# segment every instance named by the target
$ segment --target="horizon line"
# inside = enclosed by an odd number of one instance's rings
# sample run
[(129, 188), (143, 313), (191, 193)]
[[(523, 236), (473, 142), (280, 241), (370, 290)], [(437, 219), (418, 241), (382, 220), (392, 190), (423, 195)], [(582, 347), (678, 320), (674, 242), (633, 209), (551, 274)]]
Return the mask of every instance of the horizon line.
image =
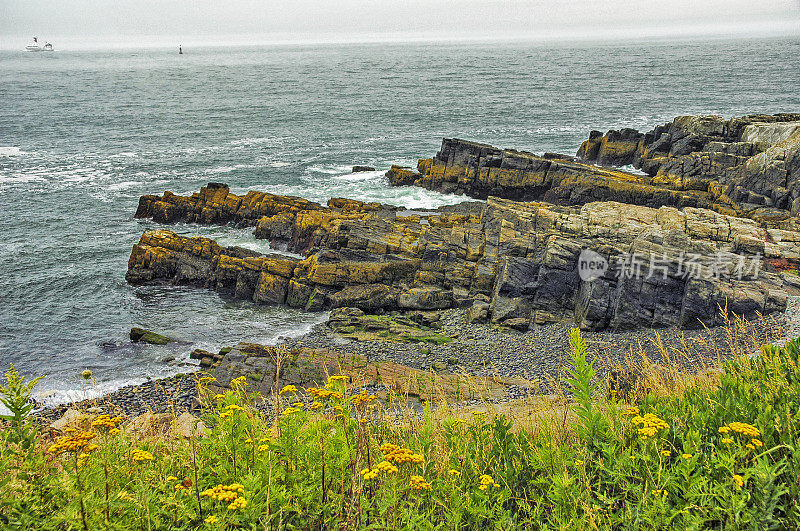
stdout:
[[(581, 30), (515, 34), (438, 34), (393, 32), (346, 34), (317, 33), (313, 34), (287, 33), (208, 35), (191, 35), (173, 38), (162, 35), (123, 35), (122, 40), (110, 41), (109, 35), (61, 35), (40, 39), (54, 44), (57, 49), (64, 50), (64, 46), (58, 47), (57, 40), (71, 44), (66, 49), (72, 51), (107, 49), (116, 50), (170, 48), (178, 46), (206, 48), (276, 46), (371, 44), (391, 44), (502, 43), (522, 42), (541, 43), (577, 43), (643, 41), (661, 42), (671, 39), (687, 40), (694, 39), (720, 40), (745, 38), (760, 39), (800, 37), (800, 19), (782, 21), (778, 24), (751, 23), (722, 25), (712, 24), (681, 26), (663, 26), (607, 29), (601, 28), (586, 28)], [(22, 51), (32, 37), (0, 35), (0, 51)]]

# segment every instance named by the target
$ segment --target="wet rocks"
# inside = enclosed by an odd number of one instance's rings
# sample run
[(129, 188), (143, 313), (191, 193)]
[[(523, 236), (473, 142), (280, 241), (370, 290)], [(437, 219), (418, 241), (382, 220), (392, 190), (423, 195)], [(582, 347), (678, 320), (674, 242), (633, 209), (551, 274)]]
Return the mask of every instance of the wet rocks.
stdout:
[(145, 329), (135, 327), (130, 330), (129, 338), (130, 336), (131, 341), (135, 343), (142, 342), (155, 345), (164, 345), (175, 341), (174, 339)]
[[(353, 306), (367, 312), (438, 310), (486, 301), (489, 305), (486, 317), (496, 324), (522, 330), (529, 326), (562, 321), (573, 322), (586, 329), (713, 325), (720, 319), (719, 307), (747, 316), (784, 310), (787, 295), (797, 294), (798, 286), (777, 273), (771, 264), (800, 258), (800, 231), (764, 227), (754, 220), (720, 214), (706, 209), (661, 207), (657, 209), (609, 201), (588, 203), (576, 208), (542, 203), (526, 203), (491, 197), (484, 203), (468, 203), (431, 212), (386, 210), (361, 204), (357, 219), (348, 211), (325, 208), (312, 210), (329, 221), (315, 228), (315, 245), (304, 259), (275, 254), (263, 255), (235, 247), (225, 248), (208, 239), (182, 237), (168, 231), (146, 231), (131, 253), (127, 278), (132, 283), (161, 280), (210, 288), (232, 297), (264, 304), (281, 304), (311, 310)], [(582, 255), (589, 251), (605, 266), (600, 275), (582, 276)], [(303, 214), (288, 209), (293, 241), (304, 225)], [(476, 305), (473, 319), (483, 320), (482, 305)]]
[(357, 165), (352, 167), (352, 173), (367, 172), (372, 171), (376, 171), (374, 167), (362, 165)]
[(717, 205), (728, 204), (731, 212), (769, 223), (785, 221), (800, 210), (800, 139), (800, 113), (785, 113), (774, 115), (750, 115), (727, 120), (719, 116), (681, 116), (644, 134), (631, 129), (613, 130), (605, 134), (593, 131), (577, 152), (579, 159), (615, 166), (632, 165), (648, 173), (653, 184), (679, 190), (705, 192), (713, 196)]

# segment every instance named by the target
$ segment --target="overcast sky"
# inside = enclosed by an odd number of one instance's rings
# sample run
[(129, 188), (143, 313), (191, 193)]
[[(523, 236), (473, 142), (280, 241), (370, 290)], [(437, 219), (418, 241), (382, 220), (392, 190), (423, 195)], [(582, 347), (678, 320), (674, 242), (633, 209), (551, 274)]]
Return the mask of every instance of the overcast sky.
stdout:
[(0, 48), (18, 48), (35, 35), (47, 40), (86, 45), (103, 42), (149, 44), (301, 41), (410, 39), (581, 38), (608, 38), (705, 34), (714, 35), (800, 35), (800, 0), (389, 0), (0, 0)]

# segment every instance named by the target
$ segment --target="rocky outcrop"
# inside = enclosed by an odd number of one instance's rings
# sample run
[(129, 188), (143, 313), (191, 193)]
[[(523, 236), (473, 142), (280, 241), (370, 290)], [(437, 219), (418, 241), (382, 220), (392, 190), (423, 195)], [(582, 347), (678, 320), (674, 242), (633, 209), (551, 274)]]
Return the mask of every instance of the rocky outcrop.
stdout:
[(130, 336), (131, 341), (135, 343), (142, 342), (155, 345), (164, 345), (175, 341), (174, 339), (142, 328), (135, 327), (130, 330), (129, 338)]
[(605, 134), (594, 130), (576, 153), (579, 159), (605, 165), (622, 166), (631, 165), (646, 172), (654, 185), (685, 191), (708, 192), (719, 202), (730, 202), (734, 213), (767, 222), (784, 220), (800, 211), (800, 112), (772, 115), (751, 115), (727, 120), (719, 116), (681, 116), (644, 134), (632, 129), (612, 130)]
[[(800, 259), (800, 232), (763, 226), (754, 220), (725, 215), (707, 209), (639, 206), (614, 201), (594, 202), (568, 207), (538, 202), (525, 203), (492, 197), (484, 203), (465, 203), (433, 212), (393, 209), (375, 204), (331, 200), (328, 206), (250, 191), (245, 197), (260, 197), (272, 206), (242, 209), (243, 199), (218, 186), (214, 201), (207, 200), (209, 187), (187, 199), (167, 193), (161, 197), (145, 196), (140, 203), (140, 213), (158, 215), (178, 204), (190, 221), (201, 211), (205, 219), (235, 219), (256, 226), (256, 235), (306, 255), (301, 259), (279, 254), (263, 255), (235, 247), (225, 249), (209, 239), (182, 237), (168, 231), (147, 231), (133, 248), (126, 277), (131, 284), (160, 280), (211, 288), (230, 296), (265, 304), (283, 304), (308, 310), (347, 307), (374, 313), (395, 310), (431, 310), (475, 304), (470, 319), (487, 318), (498, 325), (524, 329), (532, 325), (568, 320), (588, 329), (678, 326), (689, 327), (715, 323), (721, 307), (746, 316), (784, 310), (788, 294), (800, 293), (796, 284), (776, 272), (777, 264), (783, 269), (795, 267)], [(255, 212), (268, 212), (256, 221)]]
[(440, 150), (433, 159), (420, 159), (417, 172), (394, 165), (386, 174), (391, 185), (415, 185), (445, 193), (464, 194), (471, 197), (483, 199), (492, 196), (523, 201), (544, 201), (561, 205), (580, 205), (591, 202), (613, 200), (636, 205), (651, 206), (700, 207), (733, 213), (733, 207), (728, 198), (703, 190), (673, 188), (655, 183), (649, 177), (619, 170), (587, 164), (565, 155), (549, 154), (539, 156), (526, 152), (499, 149), (489, 145), (455, 139), (444, 139)]

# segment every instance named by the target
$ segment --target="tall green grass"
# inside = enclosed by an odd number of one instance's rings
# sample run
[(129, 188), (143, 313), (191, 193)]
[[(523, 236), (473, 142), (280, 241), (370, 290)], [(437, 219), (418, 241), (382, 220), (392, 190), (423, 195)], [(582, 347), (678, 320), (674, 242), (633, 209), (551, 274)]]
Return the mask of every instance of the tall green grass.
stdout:
[(346, 377), (332, 376), (325, 387), (306, 391), (284, 388), (275, 402), (279, 412), (272, 420), (250, 406), (254, 399), (242, 378), (221, 394), (210, 392), (211, 378), (199, 378), (198, 385), (205, 407), (203, 435), (175, 439), (160, 435), (136, 435), (121, 418), (97, 417), (92, 424), (54, 438), (26, 420), (31, 389), (12, 368), (6, 375), (9, 384), (0, 389), (12, 413), (2, 432), (0, 491), (0, 524), (12, 529), (766, 529), (800, 528), (800, 452), (795, 452), (800, 424), (800, 341), (789, 342), (782, 348), (766, 345), (756, 357), (742, 356), (724, 363), (714, 385), (687, 385), (673, 393), (649, 393), (630, 405), (600, 386), (578, 330), (571, 333), (572, 351), (565, 385), (569, 401), (566, 407), (539, 410), (535, 423), (518, 421), (513, 413), (467, 413), (427, 404), (420, 415), (398, 416), (365, 392), (355, 393)]

